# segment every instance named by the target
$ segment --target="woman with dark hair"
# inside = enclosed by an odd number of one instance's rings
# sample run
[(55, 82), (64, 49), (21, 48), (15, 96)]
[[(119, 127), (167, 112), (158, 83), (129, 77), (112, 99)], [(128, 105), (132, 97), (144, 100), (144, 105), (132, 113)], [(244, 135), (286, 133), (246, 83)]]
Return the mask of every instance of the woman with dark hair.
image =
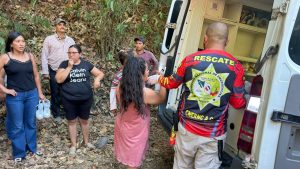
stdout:
[(145, 82), (148, 80), (149, 70), (145, 61), (141, 58), (131, 56), (128, 59), (123, 70), (123, 74), (119, 88), (117, 90), (117, 96), (119, 101), (121, 112), (117, 115), (115, 120), (114, 139), (114, 150), (116, 158), (118, 161), (127, 166), (127, 168), (136, 168), (140, 167), (145, 156), (148, 146), (148, 142), (150, 126), (150, 109), (149, 105), (155, 104), (159, 104), (164, 102), (166, 94), (166, 88), (161, 87), (159, 92), (155, 92), (154, 90), (145, 87)]
[(104, 78), (104, 73), (98, 69), (91, 63), (81, 58), (82, 52), (80, 46), (76, 44), (69, 47), (68, 52), (69, 60), (63, 61), (60, 65), (57, 72), (56, 77), (57, 83), (61, 83), (62, 91), (62, 101), (64, 108), (66, 112), (66, 119), (68, 120), (69, 136), (70, 134), (71, 145), (69, 153), (71, 155), (76, 155), (76, 146), (77, 124), (77, 119), (79, 120), (81, 127), (83, 135), (83, 141), (86, 147), (91, 148), (95, 146), (88, 142), (89, 130), (89, 125), (88, 121), (91, 107), (93, 100), (93, 93), (91, 84), (90, 79), (92, 74), (95, 78), (94, 77), (93, 89), (100, 87), (100, 81)]
[(17, 162), (19, 162), (26, 158), (26, 150), (34, 154), (41, 155), (37, 152), (36, 129), (36, 108), (39, 99), (44, 100), (45, 98), (42, 92), (39, 75), (34, 56), (30, 53), (24, 52), (26, 43), (23, 36), (17, 32), (12, 32), (7, 36), (5, 52), (0, 58), (0, 71), (3, 67), (7, 75), (7, 87), (0, 83), (0, 88), (6, 95), (6, 106), (7, 112), (6, 123), (7, 135), (12, 143), (12, 149), (13, 159)]

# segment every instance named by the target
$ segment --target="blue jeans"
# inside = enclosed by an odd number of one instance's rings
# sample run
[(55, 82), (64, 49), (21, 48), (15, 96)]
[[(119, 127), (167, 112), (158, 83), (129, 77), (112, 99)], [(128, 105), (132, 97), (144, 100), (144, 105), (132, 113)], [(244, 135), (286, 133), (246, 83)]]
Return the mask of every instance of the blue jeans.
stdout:
[(37, 88), (29, 91), (23, 92), (17, 92), (17, 96), (7, 95), (6, 98), (6, 106), (7, 112), (6, 123), (7, 137), (11, 140), (12, 144), (12, 151), (14, 159), (19, 158), (25, 158), (27, 150), (35, 154), (37, 150), (36, 117), (36, 107), (38, 103), (38, 95)]

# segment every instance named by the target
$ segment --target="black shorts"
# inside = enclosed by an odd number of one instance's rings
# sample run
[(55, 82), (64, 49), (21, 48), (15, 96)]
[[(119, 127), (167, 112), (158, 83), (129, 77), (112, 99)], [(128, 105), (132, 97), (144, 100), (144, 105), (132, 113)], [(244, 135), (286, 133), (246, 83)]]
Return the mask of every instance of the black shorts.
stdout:
[(62, 98), (62, 103), (66, 112), (66, 119), (69, 120), (73, 120), (77, 118), (78, 117), (81, 119), (87, 120), (89, 119), (90, 111), (93, 101), (93, 97), (88, 98), (90, 99), (84, 100), (69, 100), (63, 97)]

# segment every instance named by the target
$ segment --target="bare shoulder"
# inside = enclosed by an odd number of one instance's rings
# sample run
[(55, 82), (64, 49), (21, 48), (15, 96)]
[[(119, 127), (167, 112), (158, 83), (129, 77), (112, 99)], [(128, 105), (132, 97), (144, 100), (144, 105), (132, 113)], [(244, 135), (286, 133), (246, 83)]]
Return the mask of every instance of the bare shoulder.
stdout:
[(30, 52), (25, 52), (25, 55), (29, 57), (29, 59), (33, 60), (34, 62), (35, 60), (35, 55)]
[(26, 55), (30, 57), (34, 57), (34, 54), (30, 52), (25, 52), (25, 56)]
[(0, 60), (6, 64), (8, 62), (9, 58), (8, 54), (6, 53), (0, 55)]

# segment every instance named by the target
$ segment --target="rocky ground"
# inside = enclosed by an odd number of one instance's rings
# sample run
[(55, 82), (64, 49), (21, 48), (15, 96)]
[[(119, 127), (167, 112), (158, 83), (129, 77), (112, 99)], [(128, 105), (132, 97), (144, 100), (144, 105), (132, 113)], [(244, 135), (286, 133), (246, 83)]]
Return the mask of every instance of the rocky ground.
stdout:
[[(4, 114), (1, 113), (0, 128), (0, 168), (5, 168), (9, 169), (20, 168), (40, 169), (49, 168), (62, 168), (79, 169), (83, 168), (88, 169), (90, 168), (95, 169), (109, 169), (113, 168), (122, 169), (126, 167), (120, 165), (114, 158), (113, 151), (113, 142), (114, 118), (109, 115), (99, 112), (91, 116), (90, 123), (90, 140), (95, 144), (100, 139), (104, 137), (108, 137), (108, 142), (104, 147), (92, 150), (87, 149), (82, 147), (78, 149), (75, 157), (68, 156), (68, 148), (70, 144), (68, 137), (67, 125), (66, 120), (63, 120), (62, 124), (58, 124), (51, 118), (37, 122), (38, 130), (38, 147), (43, 152), (43, 156), (39, 157), (30, 157), (20, 164), (15, 164), (11, 155), (11, 145), (8, 139), (7, 140), (4, 124)], [(165, 169), (172, 168), (173, 156), (173, 149), (168, 144), (168, 136), (159, 123), (154, 112), (152, 113), (151, 122), (150, 148), (141, 168), (146, 169)], [(79, 130), (78, 141), (83, 140)], [(3, 105), (1, 105), (1, 112), (5, 109)]]
[[(11, 158), (11, 146), (6, 136), (4, 124), (5, 112), (5, 108), (3, 104), (0, 105), (0, 169), (5, 168), (28, 168), (32, 169), (41, 168), (87, 168), (97, 168), (101, 169), (112, 168), (125, 168), (118, 164), (114, 158), (113, 151), (113, 141), (114, 119), (109, 113), (109, 90), (114, 73), (121, 67), (117, 60), (111, 56), (115, 54), (107, 51), (116, 51), (116, 44), (120, 48), (128, 46), (136, 34), (141, 33), (147, 35), (149, 43), (147, 44), (147, 48), (154, 52), (156, 56), (159, 56), (158, 46), (162, 39), (156, 38), (158, 43), (154, 43), (157, 33), (163, 33), (165, 21), (170, 0), (140, 1), (122, 1), (106, 0), (105, 2), (92, 0), (85, 1), (65, 0), (40, 0), (24, 1), (0, 0), (0, 47), (4, 47), (4, 40), (8, 32), (15, 29), (23, 33), (27, 39), (27, 44), (28, 48), (37, 58), (38, 65), (40, 65), (40, 54), (44, 38), (53, 33), (52, 21), (58, 16), (67, 20), (69, 29), (67, 34), (75, 39), (76, 42), (82, 45), (84, 56), (105, 73), (105, 77), (99, 90), (94, 93), (94, 115), (91, 116), (90, 125), (91, 142), (95, 143), (101, 138), (108, 137), (108, 144), (102, 148), (93, 150), (88, 150), (84, 148), (79, 148), (76, 157), (69, 157), (68, 154), (69, 141), (66, 121), (61, 124), (56, 124), (52, 118), (38, 122), (38, 146), (44, 155), (36, 158), (29, 158), (19, 165), (15, 165)], [(153, 111), (151, 121), (150, 148), (142, 167), (146, 169), (165, 169), (172, 168), (173, 156), (173, 150), (168, 143), (168, 135), (159, 123), (156, 117), (155, 111)], [(43, 92), (50, 99), (49, 82), (42, 79)], [(79, 141), (83, 140), (79, 130)], [(107, 47), (102, 49), (101, 46)], [(124, 30), (120, 29), (124, 26)]]

